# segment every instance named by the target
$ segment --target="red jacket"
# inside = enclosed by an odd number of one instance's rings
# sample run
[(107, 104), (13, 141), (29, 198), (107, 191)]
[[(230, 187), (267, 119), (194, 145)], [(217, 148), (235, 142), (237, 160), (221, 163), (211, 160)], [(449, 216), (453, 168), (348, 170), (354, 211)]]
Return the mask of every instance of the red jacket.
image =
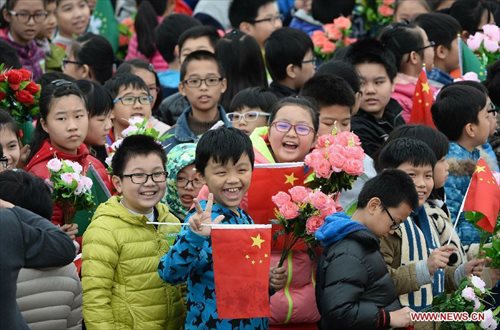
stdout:
[[(87, 147), (83, 144), (78, 148), (76, 155), (68, 154), (57, 149), (51, 145), (48, 139), (45, 140), (40, 149), (33, 157), (26, 166), (25, 170), (43, 179), (49, 179), (49, 171), (47, 167), (48, 161), (55, 157), (66, 160), (77, 162), (83, 167), (83, 172), (85, 174), (90, 164), (92, 164), (110, 191), (113, 192), (113, 187), (109, 175), (101, 162), (97, 159), (89, 154)], [(56, 204), (54, 204), (52, 222), (57, 225), (62, 225), (64, 224), (62, 212), (61, 208)]]

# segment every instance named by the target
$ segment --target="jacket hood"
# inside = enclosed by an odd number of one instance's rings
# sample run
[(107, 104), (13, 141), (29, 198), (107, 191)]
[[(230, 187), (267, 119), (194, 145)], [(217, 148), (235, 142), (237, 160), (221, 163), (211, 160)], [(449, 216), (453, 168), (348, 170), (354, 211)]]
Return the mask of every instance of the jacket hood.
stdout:
[(70, 154), (65, 153), (56, 148), (52, 145), (47, 138), (43, 143), (40, 149), (33, 157), (28, 164), (25, 169), (26, 171), (30, 171), (31, 168), (36, 165), (47, 161), (55, 157), (66, 160), (77, 162), (81, 164), (85, 158), (89, 155), (89, 151), (85, 144), (82, 144), (78, 147), (76, 155)]
[(259, 127), (254, 129), (254, 130), (250, 136), (255, 154), (255, 164), (262, 163), (276, 163), (271, 152), (268, 137), (269, 127), (265, 126), (263, 127)]
[(368, 231), (368, 228), (360, 223), (352, 220), (348, 215), (343, 212), (338, 212), (325, 217), (325, 223), (316, 231), (315, 235), (316, 239), (320, 242), (322, 246), (327, 247), (341, 240), (350, 234), (359, 231)]

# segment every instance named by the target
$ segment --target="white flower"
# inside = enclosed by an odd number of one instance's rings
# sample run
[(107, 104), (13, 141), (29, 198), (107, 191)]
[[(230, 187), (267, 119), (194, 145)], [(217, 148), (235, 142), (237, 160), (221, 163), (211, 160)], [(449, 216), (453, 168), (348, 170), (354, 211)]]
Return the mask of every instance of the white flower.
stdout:
[(55, 158), (53, 158), (47, 163), (47, 167), (50, 171), (54, 172), (58, 172), (61, 168), (62, 167), (62, 163), (59, 159)]
[(465, 300), (472, 302), (477, 299), (475, 293), (474, 294), (474, 289), (470, 287), (467, 287), (463, 289), (461, 295)]
[(80, 164), (76, 162), (73, 162), (70, 164), (76, 174), (80, 174), (81, 173), (83, 169), (81, 165)]
[(106, 157), (105, 162), (109, 168), (110, 166), (111, 168), (112, 161), (114, 154), (114, 153), (112, 154), (107, 157)]
[(81, 179), (81, 181), (85, 189), (85, 192), (90, 191), (91, 187), (92, 189), (93, 182), (90, 178), (86, 176), (82, 176)]
[(480, 322), (480, 327), (483, 329), (494, 330), (497, 328), (498, 324), (496, 320), (494, 319), (492, 310), (490, 309), (483, 312), (484, 320)]
[(474, 310), (478, 310), (481, 306), (481, 304), (479, 300), (480, 299), (475, 299), (474, 302)]
[(491, 24), (486, 24), (488, 25), (483, 25), (482, 30), (483, 28), (484, 35), (491, 39), (492, 40), (497, 42), (497, 44), (500, 40), (500, 29), (497, 25)]
[(137, 127), (130, 125), (130, 126), (123, 130), (121, 133), (122, 136), (125, 137), (132, 135), (137, 131)]
[(484, 281), (479, 277), (473, 275), (471, 279), (471, 282), (475, 288), (479, 289), (482, 292), (480, 293), (485, 293), (485, 285), (486, 285)]
[(138, 124), (142, 124), (144, 121), (144, 117), (138, 116), (132, 116), (134, 117), (130, 117), (128, 121), (131, 127), (132, 126), (137, 126)]
[(489, 39), (484, 39), (483, 44), (484, 48), (489, 52), (494, 53), (498, 51), (499, 47), (498, 41), (493, 40)]
[(67, 184), (69, 185), (72, 184), (73, 180), (73, 173), (64, 173), (60, 175), (61, 180)]

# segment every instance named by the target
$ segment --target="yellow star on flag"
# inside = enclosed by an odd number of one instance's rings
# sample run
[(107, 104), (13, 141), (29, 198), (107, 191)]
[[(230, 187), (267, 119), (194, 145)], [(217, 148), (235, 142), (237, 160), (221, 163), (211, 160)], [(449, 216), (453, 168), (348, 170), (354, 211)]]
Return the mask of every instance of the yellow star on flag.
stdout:
[(485, 166), (476, 166), (475, 172), (474, 173), (486, 172), (485, 171)]
[(260, 234), (259, 233), (256, 237), (252, 237), (251, 235), (251, 238), (253, 242), (251, 247), (256, 246), (258, 246), (259, 250), (261, 248), (261, 244), (266, 241), (262, 239), (261, 238)]
[(295, 177), (293, 172), (289, 175), (287, 175), (285, 174), (286, 181), (285, 179), (285, 184), (292, 184), (290, 185), (294, 186), (294, 182), (299, 179)]
[(422, 83), (422, 91), (426, 93), (428, 93), (430, 90), (429, 84), (426, 82), (424, 83)]

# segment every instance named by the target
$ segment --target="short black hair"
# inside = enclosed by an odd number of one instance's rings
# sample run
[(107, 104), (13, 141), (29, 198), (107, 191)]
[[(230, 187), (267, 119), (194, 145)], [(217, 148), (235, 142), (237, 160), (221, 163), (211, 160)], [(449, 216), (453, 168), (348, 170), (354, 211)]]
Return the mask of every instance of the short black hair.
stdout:
[(139, 156), (147, 156), (151, 154), (154, 154), (159, 156), (165, 169), (166, 161), (166, 154), (162, 146), (154, 140), (151, 136), (143, 135), (132, 135), (123, 139), (121, 144), (113, 156), (111, 163), (112, 170), (112, 174), (121, 178), (123, 177), (125, 167), (131, 158)]
[(356, 93), (360, 91), (360, 80), (355, 68), (354, 68), (352, 64), (347, 62), (343, 60), (338, 60), (332, 59), (322, 64), (318, 67), (316, 71), (315, 76), (328, 75), (336, 75), (342, 78), (348, 83), (352, 90)]
[(220, 36), (217, 31), (215, 27), (206, 25), (199, 25), (188, 28), (179, 36), (177, 44), (179, 48), (179, 52), (181, 52), (185, 42), (189, 39), (196, 39), (200, 38), (207, 37), (212, 47), (215, 49), (217, 43), (220, 38)]
[(478, 124), (478, 113), (485, 107), (487, 100), (486, 94), (474, 87), (465, 85), (450, 84), (441, 89), (431, 109), (433, 120), (437, 128), (447, 136), (450, 141), (457, 141), (462, 134), (464, 127), (469, 123)]
[(113, 100), (117, 97), (121, 87), (125, 88), (130, 87), (137, 89), (144, 90), (149, 96), (149, 88), (143, 80), (139, 76), (129, 73), (122, 73), (116, 75), (105, 83), (104, 87), (108, 92)]
[(4, 40), (0, 38), (0, 63), (4, 63), (4, 69), (9, 69), (11, 68), (16, 69), (20, 69), (22, 66), (17, 52), (16, 49), (9, 44)]
[(441, 132), (434, 128), (428, 126), (422, 125), (402, 125), (397, 127), (390, 133), (388, 138), (385, 143), (387, 143), (395, 139), (404, 137), (409, 138), (413, 138), (421, 141), (425, 143), (429, 146), (436, 156), (436, 160), (440, 160), (448, 154), (449, 148), (449, 142), (447, 137)]
[(487, 67), (487, 77), (484, 83), (489, 93), (490, 98), (495, 105), (500, 106), (500, 58)]
[(397, 168), (404, 163), (408, 163), (416, 167), (429, 166), (433, 169), (437, 161), (434, 153), (427, 144), (422, 141), (412, 138), (401, 137), (390, 141), (383, 146), (375, 162), (375, 169), (379, 172), (385, 169)]
[(188, 64), (192, 61), (212, 61), (217, 65), (220, 76), (224, 78), (225, 76), (224, 70), (222, 66), (214, 54), (208, 51), (203, 50), (199, 50), (191, 53), (185, 58), (181, 66), (180, 73), (180, 81), (182, 82), (186, 76)]
[(463, 30), (473, 34), (478, 31), (480, 22), (485, 11), (489, 12), (488, 13), (488, 21), (492, 14), (492, 11), (489, 4), (485, 1), (471, 0), (456, 0), (449, 9), (448, 13), (456, 19), (461, 25)]
[(391, 82), (393, 82), (398, 70), (395, 65), (396, 60), (393, 53), (385, 48), (380, 41), (373, 38), (367, 38), (358, 41), (351, 45), (350, 46), (345, 57), (354, 65), (367, 63), (372, 64), (379, 64), (384, 67)]
[(166, 62), (172, 62), (174, 59), (174, 50), (176, 45), (178, 45), (179, 38), (183, 32), (195, 26), (201, 25), (201, 23), (196, 19), (190, 16), (183, 14), (171, 14), (163, 19), (163, 21), (156, 27), (156, 48)]
[(258, 14), (258, 10), (263, 6), (276, 1), (277, 0), (233, 0), (230, 5), (228, 14), (230, 22), (233, 28), (239, 28), (240, 24), (243, 22), (253, 23), (256, 18)]
[(50, 189), (46, 183), (40, 178), (22, 170), (15, 171), (11, 170), (7, 170), (0, 173), (0, 198), (15, 205), (26, 209), (46, 219), (50, 220), (52, 216), (52, 198)]
[(228, 160), (232, 160), (234, 164), (237, 163), (243, 154), (247, 154), (250, 160), (252, 168), (253, 169), (255, 157), (251, 140), (244, 132), (232, 127), (221, 127), (217, 129), (208, 131), (202, 136), (198, 142), (196, 149), (195, 166), (198, 172), (204, 175), (206, 166), (211, 158), (215, 163), (227, 164)]
[(3, 108), (0, 108), (0, 131), (4, 129), (6, 129), (10, 131), (15, 134), (18, 139), (20, 139), (20, 131), (16, 122), (12, 117), (8, 111)]
[(113, 107), (113, 100), (107, 90), (97, 82), (88, 80), (82, 80), (84, 79), (76, 81), (76, 84), (81, 91), (84, 97), (86, 104), (88, 110), (89, 118), (97, 116), (106, 115), (110, 113)]
[(302, 62), (307, 52), (314, 52), (314, 46), (310, 37), (305, 32), (293, 28), (285, 27), (274, 31), (265, 42), (265, 53), (266, 65), (273, 80), (276, 81), (283, 81), (287, 76), (287, 66), (291, 64), (302, 68)]
[(313, 123), (314, 133), (317, 134), (319, 127), (319, 110), (316, 102), (312, 99), (300, 96), (290, 96), (281, 99), (275, 103), (271, 110), (271, 115), (269, 119), (269, 125), (273, 122), (277, 114), (282, 107), (290, 105), (295, 106), (302, 108), (307, 111), (310, 115)]
[(399, 206), (403, 203), (406, 203), (413, 210), (418, 207), (418, 196), (415, 185), (409, 175), (402, 171), (397, 169), (386, 169), (366, 182), (358, 196), (357, 207), (361, 209), (366, 207), (368, 203), (371, 199), (376, 197), (380, 199), (383, 206), (387, 208), (394, 208)]
[(39, 83), (40, 84), (42, 88), (49, 84), (53, 81), (61, 79), (66, 80), (71, 82), (75, 82), (76, 80), (72, 77), (62, 72), (54, 71), (50, 71), (52, 72), (47, 72), (42, 74), (42, 76), (38, 79), (37, 83)]
[(314, 99), (318, 104), (319, 108), (335, 105), (344, 106), (350, 107), (349, 108), (352, 113), (352, 109), (355, 104), (355, 94), (347, 82), (341, 77), (334, 75), (321, 75), (319, 76), (314, 76), (305, 83), (301, 91), (301, 95), (307, 97)]
[(457, 34), (461, 33), (462, 29), (459, 22), (456, 19), (449, 15), (441, 13), (428, 13), (419, 15), (415, 18), (414, 23), (424, 29), (429, 39), (434, 42), (436, 46), (442, 45), (448, 49), (451, 49), (451, 45), (455, 39), (457, 41)]
[(352, 14), (355, 4), (355, 0), (314, 0), (311, 6), (311, 13), (314, 19), (318, 20), (324, 24), (332, 23), (333, 19), (334, 19), (340, 16), (348, 17)]
[(250, 87), (242, 90), (235, 95), (230, 104), (229, 111), (234, 112), (242, 110), (243, 107), (254, 108), (260, 108), (263, 112), (270, 113), (272, 107), (278, 100), (274, 93), (265, 88), (261, 87)]

